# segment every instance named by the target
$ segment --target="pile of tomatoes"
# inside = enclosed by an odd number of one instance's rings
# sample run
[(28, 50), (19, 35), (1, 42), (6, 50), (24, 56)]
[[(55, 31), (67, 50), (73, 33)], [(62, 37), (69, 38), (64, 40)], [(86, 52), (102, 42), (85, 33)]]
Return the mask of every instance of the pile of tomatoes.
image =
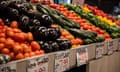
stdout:
[(33, 36), (31, 32), (26, 33), (21, 31), (22, 30), (18, 29), (18, 22), (16, 21), (12, 21), (10, 25), (10, 27), (6, 26), (3, 21), (4, 20), (0, 19), (0, 54), (6, 54), (10, 56), (11, 58), (11, 60), (15, 60), (22, 59), (24, 58), (33, 56), (37, 55), (44, 54), (44, 53), (43, 49), (42, 51), (39, 44), (35, 41), (34, 42)]

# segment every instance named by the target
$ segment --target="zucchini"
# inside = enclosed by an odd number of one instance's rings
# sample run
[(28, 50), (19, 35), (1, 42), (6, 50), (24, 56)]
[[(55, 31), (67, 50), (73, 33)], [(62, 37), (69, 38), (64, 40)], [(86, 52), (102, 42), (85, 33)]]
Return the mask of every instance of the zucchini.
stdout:
[(78, 37), (84, 39), (88, 38), (91, 39), (95, 38), (97, 35), (96, 33), (88, 31), (78, 29), (72, 28), (67, 30), (76, 37)]

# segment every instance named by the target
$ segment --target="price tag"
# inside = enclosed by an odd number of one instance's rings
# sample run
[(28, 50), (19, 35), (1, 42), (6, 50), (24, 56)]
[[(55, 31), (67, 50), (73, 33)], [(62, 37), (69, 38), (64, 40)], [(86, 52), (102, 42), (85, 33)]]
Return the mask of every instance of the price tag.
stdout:
[(88, 48), (87, 47), (84, 47), (77, 49), (77, 66), (79, 66), (87, 63), (88, 59)]
[(38, 58), (33, 58), (35, 59), (28, 60), (27, 63), (27, 72), (38, 72), (37, 69), (38, 71), (37, 59)]
[(48, 56), (43, 56), (37, 59), (38, 68), (38, 72), (48, 72)]
[(102, 56), (104, 52), (104, 47), (105, 49), (104, 43), (100, 43), (96, 44), (96, 58), (98, 58), (102, 57)]
[(83, 6), (84, 2), (84, 0), (72, 0), (72, 4)]
[(5, 72), (5, 68), (6, 70), (5, 65), (6, 64), (2, 64), (1, 66), (0, 64), (0, 72)]
[(113, 52), (114, 46), (113, 41), (109, 41), (108, 44), (108, 54), (112, 54)]
[(118, 50), (120, 50), (120, 39), (118, 39)]
[(48, 55), (44, 55), (46, 56), (42, 56), (29, 60), (28, 59), (27, 66), (27, 72), (48, 72)]
[(69, 59), (70, 51), (69, 50), (65, 51), (57, 52), (55, 55), (55, 70), (54, 68), (55, 72), (61, 72), (65, 71), (69, 69)]
[(4, 64), (0, 66), (0, 72), (16, 72), (16, 63), (7, 63), (9, 64)]

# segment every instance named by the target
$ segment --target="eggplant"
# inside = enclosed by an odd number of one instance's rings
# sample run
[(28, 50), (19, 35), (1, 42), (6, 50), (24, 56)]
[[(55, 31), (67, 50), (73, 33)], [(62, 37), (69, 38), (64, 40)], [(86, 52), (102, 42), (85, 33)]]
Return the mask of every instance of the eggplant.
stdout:
[(37, 26), (33, 27), (32, 32), (35, 39), (36, 40), (48, 40), (48, 35), (49, 33), (46, 27), (42, 27)]
[(41, 22), (37, 19), (32, 19), (30, 23), (32, 27), (33, 26), (41, 26)]
[(19, 22), (19, 28), (23, 30), (22, 31), (26, 32), (30, 31), (29, 24), (30, 21), (28, 16), (24, 15), (22, 15), (21, 17), (20, 15)]
[(45, 50), (46, 53), (48, 53), (52, 52), (52, 47), (46, 42), (42, 44), (40, 44), (41, 48), (41, 49)]
[(54, 42), (50, 45), (52, 46), (52, 50), (53, 52), (58, 51), (60, 50), (59, 46), (57, 42)]
[(40, 20), (41, 24), (43, 25), (41, 26), (50, 27), (53, 22), (52, 18), (49, 16), (45, 14), (43, 14), (36, 12), (37, 13), (33, 13), (35, 14), (35, 18), (39, 20)]
[(1, 1), (0, 4), (0, 9), (3, 9), (7, 7), (8, 6), (8, 2), (6, 1)]
[(64, 50), (69, 49), (71, 48), (72, 44), (69, 40), (65, 39), (58, 39), (56, 40), (59, 45), (60, 49), (60, 50)]

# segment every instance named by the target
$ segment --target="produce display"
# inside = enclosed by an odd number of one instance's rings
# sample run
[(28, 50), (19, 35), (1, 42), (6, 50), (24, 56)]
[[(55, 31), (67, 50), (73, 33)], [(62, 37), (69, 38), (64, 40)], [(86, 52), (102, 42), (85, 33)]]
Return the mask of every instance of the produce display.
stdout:
[(91, 12), (95, 15), (103, 22), (112, 26), (116, 25), (114, 17), (109, 15), (105, 13), (101, 10), (96, 7), (91, 6), (87, 4), (84, 4), (83, 10), (84, 9), (85, 11), (86, 9), (91, 11), (89, 12)]
[(81, 7), (77, 5), (63, 4), (64, 6), (68, 8), (68, 10), (71, 10), (75, 12), (83, 18), (84, 18), (90, 21), (91, 23), (92, 24), (104, 30), (108, 33), (109, 33), (112, 38), (119, 38), (120, 36), (120, 27), (116, 25), (110, 25), (103, 22), (96, 16), (94, 14), (90, 12), (88, 11), (90, 10), (86, 10), (89, 12), (85, 12), (87, 11), (85, 10)]
[[(110, 35), (103, 30), (93, 25), (88, 21), (84, 19), (79, 16), (74, 12), (67, 10), (63, 5), (51, 4), (49, 6), (55, 9), (56, 9), (66, 16), (68, 18), (80, 24), (81, 28), (80, 26), (81, 29), (95, 32), (99, 35), (97, 36), (102, 36), (103, 37), (107, 40), (110, 40), (111, 39)], [(85, 33), (84, 32), (84, 34), (85, 34)], [(83, 34), (82, 33), (82, 35), (83, 35)]]
[[(75, 48), (79, 47), (83, 45), (87, 45), (89, 44), (102, 42), (112, 40), (110, 39), (119, 38), (120, 36), (120, 27), (116, 25), (116, 24), (113, 17), (106, 14), (100, 10), (86, 4), (82, 7), (81, 7), (77, 5), (68, 4), (64, 4), (64, 3), (60, 5), (56, 4), (50, 4), (50, 1), (46, 2), (41, 0), (41, 4), (36, 2), (38, 2), (37, 0), (32, 0), (33, 3), (27, 2), (21, 1), (17, 1), (1, 0), (0, 3), (0, 64), (3, 64), (9, 62), (9, 61), (18, 60), (38, 55), (41, 55), (47, 53), (59, 51), (63, 51), (71, 48)], [(48, 5), (43, 5), (43, 4), (47, 4)], [(32, 4), (36, 3), (38, 4)]]

